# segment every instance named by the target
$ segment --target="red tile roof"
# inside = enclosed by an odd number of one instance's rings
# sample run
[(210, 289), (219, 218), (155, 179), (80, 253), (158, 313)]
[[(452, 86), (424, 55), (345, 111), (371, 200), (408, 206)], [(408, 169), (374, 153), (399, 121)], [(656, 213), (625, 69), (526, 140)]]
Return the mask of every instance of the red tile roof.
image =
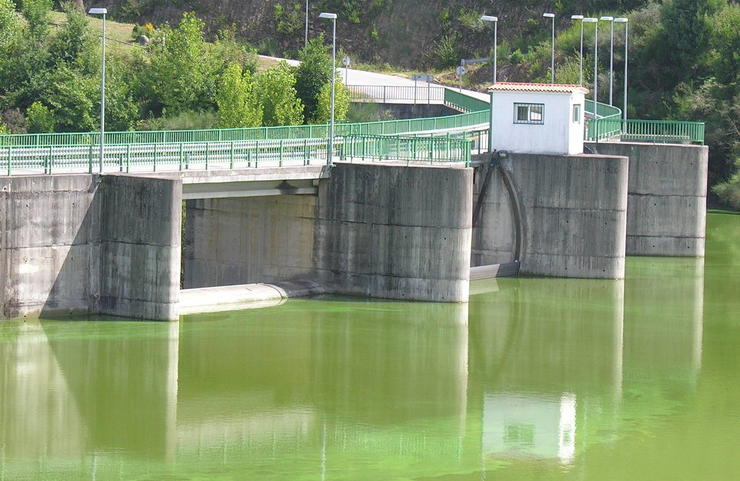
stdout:
[(489, 91), (503, 91), (526, 92), (543, 92), (566, 93), (582, 93), (586, 94), (588, 90), (580, 85), (566, 84), (554, 84), (532, 83), (504, 82), (499, 82), (489, 87)]

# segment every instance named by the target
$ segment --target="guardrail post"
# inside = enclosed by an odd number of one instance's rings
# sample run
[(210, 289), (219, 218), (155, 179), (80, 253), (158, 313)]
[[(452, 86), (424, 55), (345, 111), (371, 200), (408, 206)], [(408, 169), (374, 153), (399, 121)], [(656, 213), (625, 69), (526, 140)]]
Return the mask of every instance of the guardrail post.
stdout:
[(129, 144), (127, 144), (126, 149), (126, 171), (127, 173), (130, 172), (130, 155), (131, 145)]
[(282, 167), (283, 165), (283, 139), (280, 139), (279, 144), (279, 167)]
[(93, 146), (92, 143), (89, 147), (88, 160), (88, 174), (92, 174), (93, 168), (92, 166), (93, 162)]
[(230, 145), (230, 170), (233, 170), (234, 166), (234, 142), (232, 141)]
[(7, 149), (7, 175), (10, 176), (12, 172), (12, 161), (11, 163), (12, 155), (12, 147), (9, 146)]
[(205, 170), (208, 170), (209, 168), (209, 148), (210, 144), (206, 142), (205, 159)]
[(153, 171), (156, 172), (157, 164), (157, 143), (153, 144)]
[(183, 159), (184, 161), (183, 152), (184, 148), (183, 143), (180, 143), (179, 148), (179, 171), (182, 171), (183, 169)]
[(303, 152), (303, 165), (306, 166), (310, 164), (309, 159), (308, 142), (308, 138), (304, 139)]

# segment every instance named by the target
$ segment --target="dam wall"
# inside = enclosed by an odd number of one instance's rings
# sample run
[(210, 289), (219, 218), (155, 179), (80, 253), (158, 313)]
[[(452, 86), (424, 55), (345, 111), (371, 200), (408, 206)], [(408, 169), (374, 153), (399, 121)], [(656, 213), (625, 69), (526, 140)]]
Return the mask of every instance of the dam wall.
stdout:
[(179, 241), (180, 203), (181, 187), (178, 181), (138, 177), (75, 174), (69, 175), (0, 177), (0, 318), (33, 317), (55, 317), (65, 315), (103, 314), (142, 319), (176, 320), (179, 291)]
[(472, 169), (466, 168), (406, 166), (395, 164), (353, 164), (339, 163), (333, 168), (331, 177), (320, 182), (316, 224), (315, 265), (320, 282), (337, 293), (372, 297), (441, 302), (467, 302), (469, 291), (472, 204)]
[(700, 257), (705, 254), (706, 206), (708, 162), (708, 147), (693, 145), (611, 142), (587, 143), (589, 149), (600, 154), (626, 156), (630, 158), (628, 196), (627, 236), (626, 255), (651, 256), (671, 256)]
[(484, 169), (493, 169), (486, 189), (491, 189), (483, 196), (485, 181), (476, 181), (476, 224), (473, 235), (472, 258), (473, 266), (518, 261), (521, 274), (560, 277), (620, 279), (624, 277), (625, 259), (628, 159), (622, 156), (588, 155), (558, 155), (509, 153), (491, 162), (491, 155), (480, 156), (477, 160), (482, 163), (477, 178), (484, 179), (487, 173)]

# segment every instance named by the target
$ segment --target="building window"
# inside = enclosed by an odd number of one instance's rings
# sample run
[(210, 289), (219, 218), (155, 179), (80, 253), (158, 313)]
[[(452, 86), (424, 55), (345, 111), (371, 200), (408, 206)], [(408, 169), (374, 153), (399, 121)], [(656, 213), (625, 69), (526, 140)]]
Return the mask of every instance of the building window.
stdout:
[(580, 123), (581, 117), (581, 105), (579, 104), (574, 104), (573, 107), (573, 122), (576, 123)]
[(514, 103), (514, 124), (544, 124), (544, 104), (536, 104)]

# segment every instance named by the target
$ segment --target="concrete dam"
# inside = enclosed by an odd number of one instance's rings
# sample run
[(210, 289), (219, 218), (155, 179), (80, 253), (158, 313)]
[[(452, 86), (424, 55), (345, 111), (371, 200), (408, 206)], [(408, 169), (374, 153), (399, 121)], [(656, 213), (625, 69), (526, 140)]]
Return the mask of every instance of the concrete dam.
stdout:
[[(218, 296), (244, 295), (251, 301), (265, 289), (286, 296), (324, 292), (347, 295), (436, 302), (467, 302), (470, 279), (506, 274), (607, 279), (623, 279), (625, 255), (703, 256), (708, 148), (703, 146), (611, 142), (587, 143), (588, 154), (556, 155), (497, 152), (474, 155), (470, 167), (391, 162), (338, 162), (333, 165), (137, 174), (65, 174), (0, 177), (0, 318), (31, 316), (52, 317), (74, 314), (105, 315), (174, 322), (183, 313), (204, 310), (207, 303), (233, 303)], [(234, 286), (232, 291), (209, 290), (221, 286)]]

